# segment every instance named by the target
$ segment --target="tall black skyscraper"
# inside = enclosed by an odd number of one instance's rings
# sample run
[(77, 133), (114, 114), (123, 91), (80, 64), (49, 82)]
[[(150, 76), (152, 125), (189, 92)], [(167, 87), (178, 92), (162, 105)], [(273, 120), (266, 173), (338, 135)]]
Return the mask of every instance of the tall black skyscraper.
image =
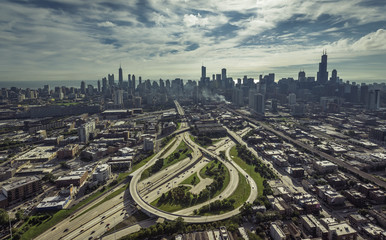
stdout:
[(134, 73), (132, 76), (132, 88), (134, 92), (136, 88), (136, 81)]
[(325, 49), (321, 58), (321, 62), (319, 64), (319, 70), (317, 74), (317, 82), (324, 84), (325, 83), (328, 81), (327, 63), (327, 55)]
[(120, 65), (119, 72), (119, 86), (123, 86), (123, 75), (121, 66)]
[(84, 94), (86, 93), (86, 85), (84, 81), (82, 81), (81, 84), (81, 93)]
[(201, 77), (200, 81), (201, 79), (201, 84), (202, 86), (205, 85), (206, 75), (206, 67), (204, 66), (202, 66), (201, 71)]

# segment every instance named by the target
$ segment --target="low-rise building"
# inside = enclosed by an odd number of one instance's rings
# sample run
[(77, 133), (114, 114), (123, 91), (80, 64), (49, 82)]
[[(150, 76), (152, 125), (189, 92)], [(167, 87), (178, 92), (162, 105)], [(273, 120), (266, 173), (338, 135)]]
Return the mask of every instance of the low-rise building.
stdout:
[(77, 144), (68, 144), (68, 145), (60, 149), (59, 149), (57, 154), (59, 159), (64, 159), (71, 158), (75, 157), (75, 156), (79, 151), (79, 145)]
[(319, 174), (323, 174), (332, 173), (336, 172), (338, 168), (337, 165), (329, 161), (325, 160), (323, 161), (315, 161), (313, 165), (314, 168)]
[(329, 225), (328, 229), (329, 231), (329, 239), (332, 240), (356, 240), (357, 238), (357, 231), (352, 228), (349, 224), (345, 223), (336, 223), (338, 224)]
[(154, 140), (150, 138), (146, 138), (144, 139), (143, 150), (146, 151), (153, 151), (154, 149)]
[(100, 182), (98, 183), (105, 182), (110, 178), (111, 174), (111, 168), (109, 164), (102, 164), (97, 166), (92, 176), (93, 181)]
[(2, 187), (2, 191), (3, 195), (7, 198), (8, 204), (11, 204), (25, 199), (35, 195), (41, 192), (42, 188), (41, 179), (35, 176), (31, 176), (8, 184), (4, 184)]
[(316, 186), (316, 191), (319, 197), (323, 199), (325, 201), (330, 205), (340, 205), (344, 204), (345, 198), (344, 196), (343, 196), (330, 186), (329, 185), (326, 185), (322, 186)]
[(116, 156), (118, 157), (113, 157), (108, 160), (107, 164), (109, 164), (113, 170), (120, 169), (131, 169), (132, 159), (133, 161), (133, 156)]
[(75, 186), (79, 187), (83, 185), (86, 180), (88, 176), (88, 171), (82, 171), (73, 171), (68, 174), (64, 176), (60, 176), (56, 181), (56, 186), (59, 187), (67, 187), (72, 184), (74, 186)]
[(56, 157), (57, 153), (54, 146), (45, 146), (43, 147), (37, 147), (23, 154), (16, 159), (16, 161), (25, 162), (45, 162), (51, 160)]
[(285, 240), (286, 238), (286, 236), (283, 231), (277, 223), (273, 222), (272, 221), (270, 228), (270, 234), (273, 239), (274, 240)]

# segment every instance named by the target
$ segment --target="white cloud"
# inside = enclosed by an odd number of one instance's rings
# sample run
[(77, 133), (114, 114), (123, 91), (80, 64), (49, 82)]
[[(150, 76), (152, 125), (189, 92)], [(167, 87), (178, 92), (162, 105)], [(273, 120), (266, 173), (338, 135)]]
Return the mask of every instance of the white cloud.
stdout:
[(113, 27), (117, 26), (113, 23), (109, 21), (104, 21), (106, 22), (101, 22), (97, 24), (97, 26), (102, 27)]
[(197, 16), (193, 14), (185, 14), (183, 20), (186, 26), (190, 27), (195, 26), (206, 26), (208, 24), (208, 20), (207, 18), (203, 18), (198, 12)]
[(353, 44), (352, 43), (352, 48), (355, 50), (363, 51), (372, 50), (386, 50), (386, 30), (384, 29), (379, 29), (375, 32), (373, 32), (366, 35), (361, 38)]

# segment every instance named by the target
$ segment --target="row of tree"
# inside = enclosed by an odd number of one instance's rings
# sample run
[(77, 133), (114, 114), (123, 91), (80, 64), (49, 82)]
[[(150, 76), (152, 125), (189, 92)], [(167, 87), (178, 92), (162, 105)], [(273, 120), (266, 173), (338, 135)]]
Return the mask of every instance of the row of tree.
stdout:
[(265, 164), (254, 156), (251, 151), (249, 151), (246, 147), (246, 146), (238, 144), (237, 146), (236, 144), (236, 149), (238, 153), (238, 156), (249, 165), (254, 165), (255, 167), (255, 172), (258, 172), (263, 178), (268, 179), (276, 179), (277, 177), (271, 168), (270, 168)]
[(234, 205), (235, 201), (234, 199), (226, 199), (222, 200), (217, 200), (209, 204), (202, 207), (198, 210), (195, 210), (194, 213), (195, 214), (197, 215), (202, 214), (209, 212), (215, 212), (223, 210), (230, 210), (234, 209)]

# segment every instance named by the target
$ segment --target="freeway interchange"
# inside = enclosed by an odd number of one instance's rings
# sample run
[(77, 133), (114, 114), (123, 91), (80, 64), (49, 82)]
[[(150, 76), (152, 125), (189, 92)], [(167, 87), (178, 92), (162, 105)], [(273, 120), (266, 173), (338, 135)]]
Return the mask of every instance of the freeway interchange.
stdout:
[[(155, 163), (158, 158), (155, 157), (135, 173), (130, 183), (130, 192), (133, 199), (145, 212), (169, 220), (174, 220), (179, 217), (183, 218), (185, 222), (194, 223), (201, 223), (217, 221), (229, 218), (239, 213), (239, 207), (229, 212), (220, 215), (204, 216), (193, 215), (194, 210), (198, 209), (203, 206), (215, 201), (227, 198), (237, 189), (239, 181), (247, 181), (251, 189), (247, 202), (253, 202), (257, 196), (257, 188), (256, 184), (248, 174), (237, 165), (218, 157), (219, 149), (229, 150), (234, 144), (226, 144), (211, 150), (211, 151), (198, 145), (190, 139), (188, 132), (184, 132), (177, 136), (173, 147), (165, 155), (170, 154), (178, 145), (182, 140), (193, 150), (191, 158), (187, 158), (150, 177), (151, 178), (140, 181), (141, 175), (143, 171)], [(174, 186), (176, 186), (191, 175), (200, 171), (211, 159), (216, 159), (222, 162), (226, 167), (230, 174), (230, 183), (220, 195), (200, 204), (171, 213), (160, 210), (150, 204), (153, 201), (169, 190)], [(183, 119), (184, 113), (182, 107), (176, 102), (177, 111)], [(239, 179), (238, 170), (246, 178)], [(182, 128), (186, 128), (186, 121), (182, 121)], [(230, 141), (228, 139), (222, 141)]]
[[(193, 215), (194, 210), (217, 200), (222, 200), (228, 198), (234, 193), (238, 186), (240, 181), (246, 181), (251, 190), (246, 202), (252, 203), (257, 197), (257, 188), (256, 184), (244, 169), (240, 168), (237, 164), (219, 157), (219, 151), (228, 151), (236, 144), (227, 137), (208, 149), (198, 145), (191, 139), (188, 131), (189, 127), (184, 119), (184, 115), (182, 107), (176, 101), (176, 106), (179, 113), (182, 118), (181, 128), (175, 132), (176, 136), (175, 141), (171, 141), (148, 162), (133, 173), (128, 189), (108, 201), (94, 208), (92, 207), (104, 199), (98, 199), (83, 208), (39, 236), (39, 239), (94, 239), (102, 236), (109, 230), (113, 229), (119, 223), (139, 209), (151, 216), (159, 217), (169, 220), (174, 220), (179, 217), (183, 218), (185, 222), (192, 223), (201, 223), (217, 221), (229, 218), (238, 214), (241, 206), (223, 214), (206, 216)], [(229, 183), (220, 194), (196, 205), (173, 212), (166, 212), (156, 208), (150, 204), (164, 193), (177, 186), (191, 175), (198, 172), (207, 165), (207, 163), (215, 159), (221, 161), (229, 173), (230, 180)], [(141, 181), (140, 182), (142, 172), (153, 165), (159, 158), (168, 156), (173, 152), (182, 141), (192, 150), (191, 156), (186, 158), (151, 176)], [(124, 186), (124, 184), (120, 184), (111, 191), (115, 191)], [(208, 183), (203, 182), (199, 188), (205, 188)], [(113, 239), (112, 233), (103, 239)], [(240, 171), (242, 178), (238, 177)], [(147, 221), (147, 225), (152, 224)], [(242, 134), (247, 133), (244, 130)]]

